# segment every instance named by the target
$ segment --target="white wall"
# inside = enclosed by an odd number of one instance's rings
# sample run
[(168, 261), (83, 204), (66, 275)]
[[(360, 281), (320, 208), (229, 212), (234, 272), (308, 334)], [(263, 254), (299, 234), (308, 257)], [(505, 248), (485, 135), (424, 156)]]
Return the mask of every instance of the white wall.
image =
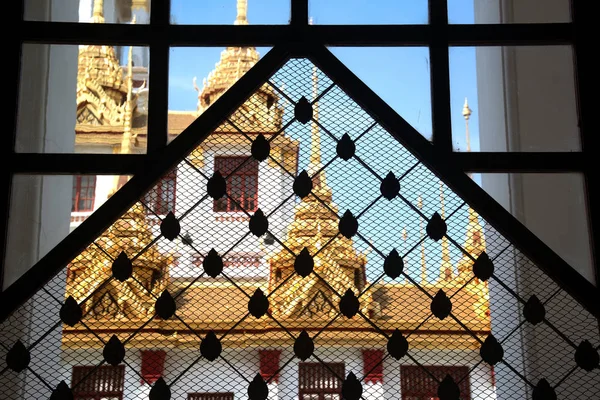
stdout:
[[(488, 47), (476, 49), (481, 151), (572, 151), (581, 148), (577, 129), (574, 90), (573, 61), (570, 49), (563, 47), (511, 48)], [(584, 188), (580, 177), (570, 175), (508, 174), (483, 174), (481, 186), (589, 281), (596, 283), (590, 252), (590, 240), (583, 197)], [(554, 385), (573, 365), (574, 349), (544, 324), (534, 327), (526, 322), (505, 344), (505, 356), (511, 365), (534, 383), (544, 376)], [(542, 8), (536, 0), (498, 0), (494, 1), (475, 1), (475, 18), (477, 23), (546, 22), (570, 21), (568, 0), (545, 0)], [(598, 346), (598, 327), (593, 318), (585, 318), (586, 312), (567, 296), (560, 296), (547, 304), (547, 317), (561, 331), (577, 342), (585, 337)], [(545, 299), (545, 290), (550, 290), (533, 267), (515, 253), (507, 253), (497, 267), (502, 269), (502, 281), (526, 298), (533, 293)], [(522, 305), (497, 284), (490, 283), (492, 333), (503, 338), (522, 320)], [(531, 389), (509, 369), (501, 365), (496, 368), (498, 384), (498, 399), (531, 398)], [(573, 398), (578, 393), (597, 393), (599, 389), (592, 376), (588, 375), (561, 383), (559, 398)], [(499, 237), (488, 225), (485, 236)], [(499, 240), (491, 245), (498, 251), (505, 245)], [(573, 317), (580, 321), (575, 332)]]

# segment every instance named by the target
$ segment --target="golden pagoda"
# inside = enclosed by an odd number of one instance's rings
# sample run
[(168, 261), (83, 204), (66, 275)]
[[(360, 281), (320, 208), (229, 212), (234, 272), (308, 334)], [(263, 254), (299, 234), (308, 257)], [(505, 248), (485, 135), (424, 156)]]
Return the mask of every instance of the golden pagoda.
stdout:
[[(337, 314), (340, 297), (349, 289), (357, 296), (364, 290), (366, 281), (365, 267), (367, 260), (365, 255), (358, 252), (354, 249), (352, 240), (340, 235), (338, 229), (338, 209), (332, 200), (332, 190), (327, 184), (321, 161), (320, 132), (317, 124), (312, 121), (310, 161), (307, 172), (313, 183), (312, 193), (305, 197), (295, 208), (293, 221), (288, 230), (288, 236), (284, 243), (285, 247), (267, 260), (270, 268), (269, 289), (275, 291), (272, 309), (274, 315), (286, 318), (331, 318)], [(299, 254), (305, 248), (310, 255), (314, 255), (314, 273), (304, 277), (294, 273), (295, 254)], [(370, 292), (361, 296), (361, 311), (368, 315), (374, 315), (374, 306)], [(317, 71), (313, 67), (313, 98), (317, 99)], [(314, 102), (314, 118), (318, 121), (318, 102)]]

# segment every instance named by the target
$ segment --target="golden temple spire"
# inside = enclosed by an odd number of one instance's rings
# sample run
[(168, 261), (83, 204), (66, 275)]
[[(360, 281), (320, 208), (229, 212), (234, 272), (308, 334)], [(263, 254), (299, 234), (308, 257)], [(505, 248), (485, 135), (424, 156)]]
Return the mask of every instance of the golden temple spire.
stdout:
[[(440, 275), (440, 279), (450, 281), (453, 277), (453, 270), (451, 262), (448, 240), (445, 234), (442, 240), (442, 259)], [(441, 211), (441, 215), (442, 219), (445, 219), (445, 212), (444, 191), (443, 184), (440, 179), (440, 191)]]
[[(314, 119), (311, 124), (311, 142), (310, 157), (308, 169), (308, 174), (312, 177), (320, 170), (322, 169), (321, 156), (320, 133), (319, 127), (317, 123), (319, 119), (319, 105), (316, 101), (318, 94), (318, 82), (317, 67), (314, 65), (312, 78), (313, 86), (313, 113)], [(325, 180), (325, 174), (323, 170), (317, 179), (315, 179), (317, 188), (326, 185)]]
[(246, 25), (248, 24), (247, 15), (247, 11), (248, 7), (247, 0), (237, 0), (237, 15), (236, 19), (234, 23), (236, 25)]
[(132, 113), (133, 109), (132, 104), (133, 75), (132, 68), (132, 57), (133, 47), (130, 45), (128, 55), (128, 65), (127, 88), (127, 95), (125, 104), (124, 117), (124, 127), (121, 146), (121, 154), (127, 154), (131, 153), (131, 139), (132, 117)]
[(101, 23), (105, 22), (103, 14), (104, 8), (103, 0), (94, 0), (92, 22), (97, 23)]
[[(427, 284), (427, 271), (426, 264), (425, 247), (424, 240), (421, 244), (421, 284)], [(419, 220), (420, 237), (422, 238), (424, 234), (423, 229), (423, 220), (421, 217)], [(419, 195), (418, 200), (418, 208), (422, 211), (423, 204), (421, 195)]]

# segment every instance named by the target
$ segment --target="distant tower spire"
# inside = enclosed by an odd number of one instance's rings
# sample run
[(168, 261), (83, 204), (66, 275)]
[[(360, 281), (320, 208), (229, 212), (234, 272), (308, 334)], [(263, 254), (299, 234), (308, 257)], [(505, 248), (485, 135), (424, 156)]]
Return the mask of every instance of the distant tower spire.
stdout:
[[(448, 240), (445, 235), (442, 239), (442, 259), (440, 279), (448, 281), (453, 279), (453, 270), (451, 262)], [(446, 219), (445, 213), (444, 190), (444, 185), (440, 179), (440, 191), (441, 211), (441, 215), (442, 219)]]
[(236, 25), (246, 25), (248, 24), (247, 15), (247, 11), (248, 7), (247, 0), (237, 0), (237, 17), (234, 23)]
[(102, 23), (105, 21), (104, 18), (103, 14), (104, 8), (103, 0), (94, 0), (94, 5), (93, 9), (92, 22), (98, 23)]
[(469, 120), (472, 113), (472, 111), (469, 107), (467, 98), (465, 96), (465, 102), (463, 107), (462, 114), (465, 119), (466, 127), (466, 151), (469, 152), (471, 151), (470, 139), (469, 124)]

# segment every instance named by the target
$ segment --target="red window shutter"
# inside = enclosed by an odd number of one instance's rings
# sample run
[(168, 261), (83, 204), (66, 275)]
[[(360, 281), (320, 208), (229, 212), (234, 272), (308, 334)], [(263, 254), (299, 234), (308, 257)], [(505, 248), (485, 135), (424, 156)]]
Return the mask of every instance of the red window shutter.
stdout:
[(266, 382), (271, 378), (270, 382), (279, 383), (279, 364), (281, 352), (280, 350), (259, 350), (260, 360), (260, 371), (261, 375)]
[(141, 370), (141, 374), (143, 378), (142, 383), (147, 382), (152, 385), (157, 380), (163, 375), (166, 352), (161, 350), (142, 350), (141, 353), (142, 359)]
[(383, 383), (383, 350), (373, 350), (362, 350), (363, 355), (364, 377), (365, 382), (378, 383)]

